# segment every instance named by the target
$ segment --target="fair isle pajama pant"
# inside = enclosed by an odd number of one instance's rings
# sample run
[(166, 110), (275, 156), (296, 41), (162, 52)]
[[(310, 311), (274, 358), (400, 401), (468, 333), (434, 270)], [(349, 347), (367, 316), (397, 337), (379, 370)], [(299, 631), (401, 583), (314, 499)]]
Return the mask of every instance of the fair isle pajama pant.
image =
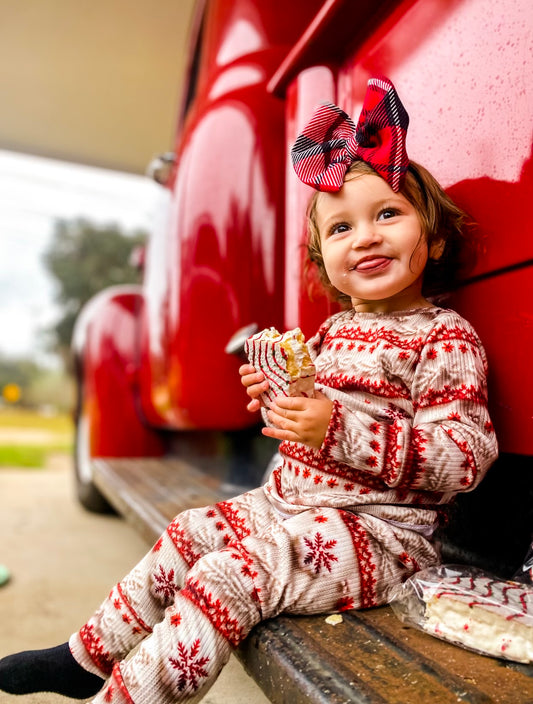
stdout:
[(199, 701), (215, 680), (233, 650), (244, 639), (256, 623), (281, 613), (296, 614), (328, 613), (385, 603), (396, 585), (419, 568), (436, 562), (436, 555), (428, 541), (415, 531), (402, 529), (372, 516), (330, 508), (309, 508), (292, 517), (282, 518), (261, 488), (215, 505), (178, 514), (152, 549), (124, 579), (118, 583), (88, 622), (69, 641), (74, 658), (86, 669), (108, 680), (99, 694), (92, 701), (96, 704), (145, 704)]

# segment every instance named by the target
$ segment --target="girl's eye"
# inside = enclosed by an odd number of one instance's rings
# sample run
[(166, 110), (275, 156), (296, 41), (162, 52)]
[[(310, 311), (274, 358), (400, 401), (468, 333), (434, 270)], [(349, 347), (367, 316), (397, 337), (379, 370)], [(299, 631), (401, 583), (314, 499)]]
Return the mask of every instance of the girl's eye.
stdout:
[(337, 223), (330, 228), (330, 235), (342, 234), (343, 233), (349, 231), (350, 227), (347, 223)]
[(398, 215), (398, 210), (394, 208), (383, 208), (385, 209), (381, 210), (378, 216), (378, 220), (383, 220), (392, 218)]

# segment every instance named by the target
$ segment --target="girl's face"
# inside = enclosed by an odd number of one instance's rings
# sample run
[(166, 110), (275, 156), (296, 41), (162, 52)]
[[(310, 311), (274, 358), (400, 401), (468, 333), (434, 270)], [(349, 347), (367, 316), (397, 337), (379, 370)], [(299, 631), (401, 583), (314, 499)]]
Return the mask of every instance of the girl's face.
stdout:
[(393, 191), (384, 179), (376, 175), (365, 174), (356, 176), (346, 181), (340, 191), (333, 193), (322, 193), (318, 196), (316, 219), (320, 236), (322, 254), (326, 271), (331, 282), (339, 291), (351, 297), (354, 308), (361, 312), (389, 312), (431, 305), (421, 294), (423, 273), (428, 259), (428, 249), (417, 212), (412, 204), (402, 195)]

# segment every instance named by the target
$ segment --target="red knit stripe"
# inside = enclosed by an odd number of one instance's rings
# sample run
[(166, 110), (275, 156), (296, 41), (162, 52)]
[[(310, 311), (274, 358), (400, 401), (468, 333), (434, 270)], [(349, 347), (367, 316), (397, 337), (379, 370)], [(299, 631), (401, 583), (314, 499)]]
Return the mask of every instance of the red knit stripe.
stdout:
[(81, 640), (89, 656), (98, 669), (106, 675), (111, 674), (115, 662), (108, 651), (103, 649), (101, 638), (95, 634), (94, 625), (86, 624), (80, 629), (79, 634)]
[(361, 525), (360, 518), (349, 512), (341, 510), (340, 514), (350, 533), (358, 561), (359, 565), (360, 579), (360, 602), (361, 608), (369, 608), (377, 605), (376, 582), (376, 565), (374, 561), (369, 539), (365, 529)]
[(122, 588), (120, 582), (116, 586), (118, 592), (124, 604), (138, 624), (148, 633), (152, 633), (152, 628), (140, 617), (134, 608), (128, 600)]
[(383, 476), (388, 485), (396, 483), (402, 468), (399, 456), (399, 452), (403, 449), (398, 440), (402, 427), (398, 422), (386, 425), (385, 444), (385, 455), (383, 465)]
[(216, 504), (216, 506), (232, 529), (239, 540), (241, 540), (250, 535), (250, 531), (246, 526), (246, 520), (238, 515), (238, 510), (234, 509), (231, 501), (224, 501)]
[(386, 491), (390, 489), (381, 478), (374, 474), (354, 468), (330, 458), (326, 459), (316, 451), (301, 444), (285, 441), (280, 444), (280, 452), (290, 458), (305, 465), (310, 468), (328, 475), (333, 475), (362, 485), (367, 486), (379, 491)]
[(365, 392), (375, 396), (383, 397), (389, 399), (396, 399), (401, 398), (410, 400), (411, 396), (409, 390), (402, 384), (393, 384), (383, 380), (374, 381), (363, 377), (356, 378), (345, 374), (317, 374), (315, 382), (331, 388), (342, 389), (345, 393), (360, 392)]
[(193, 544), (192, 540), (188, 538), (185, 531), (181, 529), (177, 520), (175, 520), (167, 526), (167, 533), (177, 550), (189, 567), (193, 566), (201, 556), (201, 555), (193, 550)]
[(220, 599), (216, 598), (197, 580), (195, 581), (188, 581), (184, 589), (181, 590), (180, 595), (187, 599), (204, 613), (216, 630), (225, 637), (234, 648), (246, 637), (247, 633), (244, 632), (237, 619), (231, 617), (228, 608), (221, 604)]
[(324, 340), (324, 344), (333, 344), (337, 342), (339, 338), (353, 342), (358, 341), (367, 344), (380, 342), (404, 350), (411, 350), (419, 353), (426, 342), (424, 338), (420, 336), (412, 338), (407, 338), (398, 334), (394, 331), (382, 327), (369, 329), (364, 329), (359, 326), (347, 325), (343, 325), (332, 334), (327, 334)]
[(116, 663), (115, 667), (114, 665), (112, 676), (120, 692), (128, 704), (135, 704), (127, 689), (122, 676), (120, 669), (120, 663)]
[(461, 466), (465, 471), (465, 475), (461, 480), (461, 485), (466, 488), (470, 487), (475, 482), (478, 471), (474, 455), (467, 441), (462, 441), (455, 437), (451, 428), (445, 432), (456, 445), (463, 454), (465, 458)]
[(426, 344), (434, 344), (438, 342), (454, 340), (458, 340), (470, 343), (476, 350), (479, 348), (479, 340), (473, 332), (459, 326), (449, 327), (445, 325), (440, 325), (430, 332), (426, 339)]
[(457, 387), (453, 387), (446, 385), (439, 389), (430, 389), (420, 397), (414, 406), (416, 410), (442, 405), (457, 401), (467, 401), (486, 405), (487, 397), (485, 390), (474, 385), (467, 386), (465, 383)]
[(342, 426), (342, 416), (341, 405), (338, 400), (334, 400), (331, 416), (325, 438), (322, 447), (322, 452), (329, 454), (332, 448), (337, 442), (336, 436)]
[(425, 466), (426, 458), (424, 454), (426, 440), (421, 430), (413, 427), (409, 448), (408, 458), (405, 464), (401, 479), (397, 488), (403, 487), (410, 489), (416, 487), (425, 471)]

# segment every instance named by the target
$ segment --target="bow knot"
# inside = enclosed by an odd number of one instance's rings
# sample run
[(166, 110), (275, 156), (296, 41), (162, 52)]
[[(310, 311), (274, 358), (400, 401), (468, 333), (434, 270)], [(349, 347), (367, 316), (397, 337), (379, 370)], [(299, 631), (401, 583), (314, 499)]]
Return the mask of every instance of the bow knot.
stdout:
[(409, 117), (390, 80), (386, 78), (373, 78), (368, 81), (368, 87), (357, 126), (345, 112), (335, 105), (328, 103), (320, 106), (294, 144), (291, 154), (296, 173), (303, 182), (321, 191), (337, 191), (342, 187), (345, 175), (353, 161), (360, 159), (369, 164), (396, 192), (400, 189), (409, 164), (405, 146), (405, 140)]

